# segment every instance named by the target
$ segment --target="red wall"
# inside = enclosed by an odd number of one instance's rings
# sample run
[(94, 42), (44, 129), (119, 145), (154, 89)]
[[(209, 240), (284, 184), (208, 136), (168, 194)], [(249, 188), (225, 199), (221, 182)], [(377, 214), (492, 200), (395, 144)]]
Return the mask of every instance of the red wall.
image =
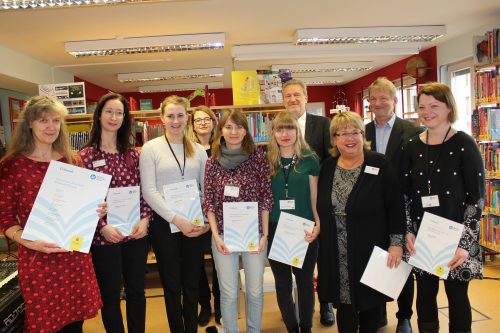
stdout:
[(74, 78), (74, 82), (84, 82), (85, 84), (85, 93), (86, 99), (87, 101), (98, 102), (103, 95), (104, 95), (111, 91), (107, 89), (90, 82), (75, 76)]
[[(409, 59), (414, 56), (411, 56), (402, 60), (383, 68), (346, 84), (339, 87), (341, 91), (345, 92), (348, 103), (347, 105), (350, 106), (352, 111), (355, 111), (361, 114), (362, 110), (362, 104), (359, 98), (361, 91), (366, 89), (373, 81), (379, 77), (385, 76), (389, 80), (393, 81), (401, 78), (401, 74), (406, 74), (406, 65)], [(426, 60), (428, 67), (432, 67), (427, 72), (426, 76), (418, 79), (418, 83), (432, 82), (437, 81), (437, 62), (436, 47), (431, 48), (420, 52), (419, 56)], [(358, 101), (355, 100), (358, 95)]]

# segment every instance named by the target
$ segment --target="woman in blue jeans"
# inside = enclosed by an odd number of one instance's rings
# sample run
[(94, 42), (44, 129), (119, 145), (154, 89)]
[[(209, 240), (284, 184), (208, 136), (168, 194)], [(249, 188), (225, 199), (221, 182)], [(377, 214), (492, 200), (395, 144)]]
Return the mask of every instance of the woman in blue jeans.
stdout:
[[(320, 221), (316, 210), (317, 186), (319, 171), (319, 162), (317, 157), (304, 140), (300, 131), (300, 127), (294, 115), (288, 112), (282, 112), (272, 121), (272, 130), (269, 141), (268, 156), (270, 164), (271, 180), (274, 205), (270, 215), (268, 252), (270, 251), (281, 212), (283, 211), (315, 222), (315, 226), (312, 233), (304, 232), (304, 238), (309, 244), (303, 264), (301, 269), (270, 259), (269, 261), (275, 280), (277, 301), (288, 332), (311, 332), (315, 298), (313, 277), (318, 251), (318, 243), (316, 239), (320, 230)], [(292, 272), (295, 277), (298, 291), (299, 312), (300, 322), (295, 314), (292, 293)], [(285, 198), (289, 203), (293, 200), (293, 207), (284, 205)]]

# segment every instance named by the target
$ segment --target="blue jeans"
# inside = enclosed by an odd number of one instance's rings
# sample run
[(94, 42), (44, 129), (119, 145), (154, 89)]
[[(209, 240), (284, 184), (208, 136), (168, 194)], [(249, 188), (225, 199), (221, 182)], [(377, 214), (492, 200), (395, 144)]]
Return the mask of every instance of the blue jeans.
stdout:
[(246, 294), (246, 321), (247, 333), (256, 333), (260, 332), (263, 304), (263, 278), (266, 256), (266, 250), (258, 254), (253, 254), (246, 252), (233, 252), (229, 255), (225, 255), (219, 252), (216, 247), (215, 243), (212, 239), (212, 250), (219, 280), (221, 311), (224, 328), (226, 333), (235, 333), (239, 332), (237, 321), (237, 305), (239, 289), (239, 256), (242, 255), (243, 266), (245, 274)]

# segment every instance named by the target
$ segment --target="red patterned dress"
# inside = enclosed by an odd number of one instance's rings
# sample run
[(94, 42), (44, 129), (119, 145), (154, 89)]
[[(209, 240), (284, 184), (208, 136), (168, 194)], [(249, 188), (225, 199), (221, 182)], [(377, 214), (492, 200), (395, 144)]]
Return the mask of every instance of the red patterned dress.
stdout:
[[(29, 249), (19, 245), (18, 274), (20, 287), (25, 303), (25, 323), (24, 332), (33, 332), (42, 333), (55, 332), (73, 322), (95, 317), (102, 304), (90, 254), (74, 252), (47, 254)], [(28, 218), (48, 167), (49, 163), (34, 161), (22, 155), (16, 155), (0, 164), (0, 229), (4, 232), (9, 228), (18, 224), (24, 227)]]

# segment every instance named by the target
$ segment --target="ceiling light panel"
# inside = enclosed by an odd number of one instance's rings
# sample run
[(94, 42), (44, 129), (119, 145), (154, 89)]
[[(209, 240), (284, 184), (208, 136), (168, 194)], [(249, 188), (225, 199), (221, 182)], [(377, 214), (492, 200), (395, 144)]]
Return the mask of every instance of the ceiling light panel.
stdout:
[(223, 88), (224, 86), (223, 82), (208, 82), (206, 83), (196, 83), (176, 84), (158, 85), (144, 86), (138, 87), (139, 92), (144, 93), (160, 92), (179, 91), (183, 91), (194, 90), (200, 88), (205, 88), (206, 85), (210, 89), (214, 89)]
[(293, 73), (307, 73), (330, 72), (344, 72), (361, 71), (365, 71), (369, 70), (373, 68), (372, 61), (360, 62), (341, 62), (319, 63), (292, 64), (271, 65), (272, 71), (278, 71), (281, 69), (285, 69), (289, 70)]
[(323, 76), (319, 76), (321, 77), (301, 77), (300, 80), (304, 83), (309, 86), (320, 85), (330, 85), (339, 84), (343, 82), (343, 78), (335, 77)]
[(142, 82), (147, 82), (169, 80), (198, 79), (196, 78), (209, 78), (220, 77), (224, 76), (224, 68), (206, 68), (202, 69), (174, 70), (173, 70), (131, 73), (117, 74), (118, 81), (123, 83)]
[(297, 29), (296, 34), (296, 45), (323, 44), (345, 44), (368, 43), (388, 43), (427, 42), (432, 41), (446, 34), (446, 27), (443, 25), (435, 25), (431, 26), (406, 26), (384, 27), (365, 27), (337, 28)]
[(157, 2), (162, 2), (173, 1), (171, 0), (2, 0), (2, 4), (0, 6), (0, 10), (7, 10), (45, 8), (45, 9), (67, 7), (84, 6), (107, 5), (113, 5), (125, 3)]
[(225, 33), (208, 33), (204, 34), (168, 35), (161, 36), (137, 37), (114, 39), (79, 41), (65, 42), (65, 51), (76, 57), (103, 56), (127, 54), (168, 52), (177, 51), (219, 49), (224, 47), (225, 37)]

